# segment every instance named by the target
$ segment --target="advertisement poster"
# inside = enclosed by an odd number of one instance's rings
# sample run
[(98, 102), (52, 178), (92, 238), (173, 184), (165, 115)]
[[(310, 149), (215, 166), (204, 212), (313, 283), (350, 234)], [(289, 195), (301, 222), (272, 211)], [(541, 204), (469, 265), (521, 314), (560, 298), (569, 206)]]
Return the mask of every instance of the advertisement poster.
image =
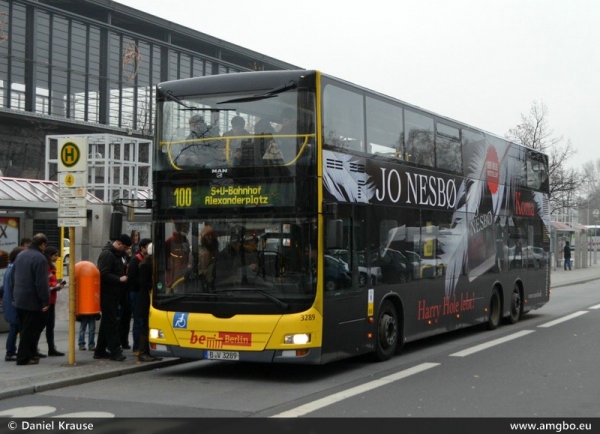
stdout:
[(5, 272), (8, 266), (10, 253), (13, 248), (19, 245), (19, 218), (9, 217), (0, 217), (0, 284), (2, 283)]

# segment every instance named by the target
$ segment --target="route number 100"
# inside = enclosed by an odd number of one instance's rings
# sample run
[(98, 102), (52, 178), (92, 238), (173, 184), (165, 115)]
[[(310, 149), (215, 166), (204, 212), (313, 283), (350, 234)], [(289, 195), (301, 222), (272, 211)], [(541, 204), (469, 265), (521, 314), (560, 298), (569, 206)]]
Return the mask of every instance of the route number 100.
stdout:
[(192, 204), (192, 189), (189, 187), (179, 187), (174, 189), (175, 207), (190, 207)]

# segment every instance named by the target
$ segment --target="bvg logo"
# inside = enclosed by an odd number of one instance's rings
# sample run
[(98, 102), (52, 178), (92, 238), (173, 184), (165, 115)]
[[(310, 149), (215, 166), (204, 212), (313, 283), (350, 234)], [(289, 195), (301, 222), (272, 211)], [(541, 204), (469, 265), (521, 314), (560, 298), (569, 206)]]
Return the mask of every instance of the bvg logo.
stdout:
[(225, 346), (236, 347), (251, 347), (252, 343), (252, 333), (225, 332), (219, 332), (216, 334), (207, 335), (201, 334), (197, 334), (192, 329), (189, 344), (212, 349), (221, 349)]
[(77, 144), (70, 142), (66, 142), (61, 149), (61, 161), (65, 167), (69, 168), (75, 166), (79, 161), (81, 157), (81, 152)]

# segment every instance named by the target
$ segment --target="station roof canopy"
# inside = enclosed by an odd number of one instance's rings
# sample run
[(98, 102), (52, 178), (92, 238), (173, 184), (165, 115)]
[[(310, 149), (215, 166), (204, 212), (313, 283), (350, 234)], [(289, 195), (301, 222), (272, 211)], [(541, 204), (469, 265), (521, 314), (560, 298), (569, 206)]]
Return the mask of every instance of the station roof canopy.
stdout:
[(572, 228), (572, 227), (565, 223), (561, 222), (552, 221), (551, 224), (553, 228), (554, 229), (559, 232), (576, 232), (576, 230)]
[[(58, 181), (0, 177), (0, 209), (33, 209), (31, 208), (54, 210), (58, 208), (59, 202), (59, 190)], [(86, 191), (86, 200), (88, 204), (100, 204), (104, 203), (100, 199)]]
[(575, 223), (571, 226), (573, 226), (575, 231), (586, 231), (587, 229), (587, 227), (586, 226), (579, 223)]

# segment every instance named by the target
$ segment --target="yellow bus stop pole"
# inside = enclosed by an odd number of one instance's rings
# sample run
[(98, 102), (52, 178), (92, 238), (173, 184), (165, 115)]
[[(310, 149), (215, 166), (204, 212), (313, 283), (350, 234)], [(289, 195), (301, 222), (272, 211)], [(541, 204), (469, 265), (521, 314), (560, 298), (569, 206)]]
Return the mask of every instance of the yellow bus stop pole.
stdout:
[(69, 238), (70, 242), (69, 247), (69, 258), (70, 258), (68, 266), (69, 280), (69, 354), (68, 361), (69, 365), (75, 365), (75, 326), (76, 292), (75, 269), (75, 228), (71, 227), (69, 229)]

